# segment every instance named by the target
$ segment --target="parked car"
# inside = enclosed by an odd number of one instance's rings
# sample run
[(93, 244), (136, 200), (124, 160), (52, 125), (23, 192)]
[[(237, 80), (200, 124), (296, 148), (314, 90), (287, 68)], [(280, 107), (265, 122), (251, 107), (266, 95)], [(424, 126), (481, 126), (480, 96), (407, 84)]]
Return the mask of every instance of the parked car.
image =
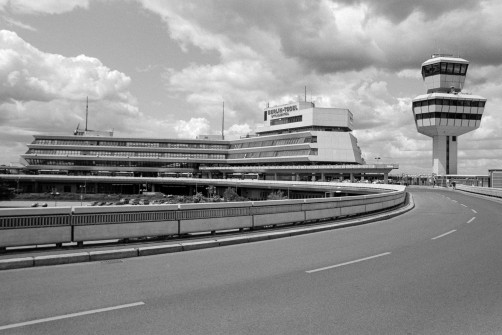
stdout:
[(40, 205), (38, 203), (35, 203), (31, 204), (31, 207), (37, 207)]
[(47, 203), (43, 203), (39, 206), (44, 207), (48, 207), (48, 204)]

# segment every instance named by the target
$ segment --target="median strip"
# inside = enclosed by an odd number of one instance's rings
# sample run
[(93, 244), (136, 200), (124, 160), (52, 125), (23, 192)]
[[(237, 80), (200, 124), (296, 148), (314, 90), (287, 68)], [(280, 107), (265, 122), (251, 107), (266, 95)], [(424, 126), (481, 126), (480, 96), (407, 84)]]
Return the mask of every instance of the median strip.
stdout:
[(100, 313), (115, 310), (134, 307), (146, 304), (143, 302), (132, 303), (104, 308), (74, 313), (52, 317), (40, 319), (18, 323), (8, 325), (0, 326), (0, 330), (3, 330), (15, 328), (31, 325), (53, 321), (70, 318), (92, 314)]
[(331, 269), (339, 267), (356, 263), (376, 258), (384, 256), (391, 254), (391, 252), (388, 252), (384, 253), (359, 259), (347, 262), (334, 265), (316, 269), (312, 270), (306, 271), (306, 273), (313, 273), (317, 272)]

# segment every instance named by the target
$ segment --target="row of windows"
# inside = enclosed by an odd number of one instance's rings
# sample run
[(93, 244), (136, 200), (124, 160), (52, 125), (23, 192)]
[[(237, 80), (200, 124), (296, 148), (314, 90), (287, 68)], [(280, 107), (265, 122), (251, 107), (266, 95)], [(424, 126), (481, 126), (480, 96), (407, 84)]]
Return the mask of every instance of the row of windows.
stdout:
[(465, 76), (469, 64), (449, 63), (445, 62), (441, 62), (427, 65), (422, 67), (422, 75), (424, 78), (430, 76), (441, 74), (454, 75), (458, 75)]
[(118, 161), (89, 161), (57, 160), (33, 159), (27, 158), (28, 163), (31, 165), (41, 165), (64, 166), (93, 166), (116, 167), (141, 167), (164, 168), (188, 168), (193, 169), (197, 168), (198, 164), (191, 163), (177, 162), (170, 163), (162, 162), (133, 161), (120, 162)]
[(169, 153), (147, 152), (120, 152), (98, 151), (88, 151), (72, 150), (30, 149), (26, 154), (54, 155), (72, 155), (79, 156), (83, 155), (104, 156), (113, 156), (134, 157), (157, 158), (189, 158), (212, 159), (225, 159), (225, 155), (223, 154), (190, 153)]
[(450, 119), (465, 120), (481, 120), (482, 115), (481, 114), (477, 114), (455, 113), (433, 112), (429, 113), (425, 113), (417, 114), (415, 116), (415, 120), (429, 119), (434, 118)]
[(318, 155), (318, 149), (312, 148), (313, 149), (294, 150), (276, 151), (260, 152), (248, 153), (244, 153), (230, 154), (227, 159), (242, 159), (272, 157), (296, 156)]
[(300, 115), (298, 116), (290, 117), (286, 118), (274, 119), (270, 121), (270, 125), (272, 126), (277, 125), (287, 124), (290, 123), (301, 122), (302, 120), (302, 115)]
[(53, 145), (67, 145), (90, 146), (107, 146), (138, 147), (170, 148), (183, 148), (206, 149), (228, 149), (229, 145), (219, 144), (197, 143), (174, 143), (152, 142), (121, 141), (105, 141), (75, 140), (50, 139), (38, 139), (33, 142), (33, 144)]
[(308, 131), (316, 131), (331, 132), (329, 131), (338, 132), (347, 132), (351, 131), (351, 129), (347, 127), (335, 127), (313, 126), (305, 126), (307, 127), (302, 127), (291, 129), (280, 130), (276, 130), (265, 132), (260, 133), (262, 136), (267, 135), (273, 135), (289, 133), (301, 132)]
[(413, 108), (418, 107), (424, 106), (439, 105), (449, 106), (472, 107), (485, 107), (485, 101), (462, 100), (452, 99), (440, 98), (433, 99), (418, 101), (413, 101)]
[(248, 142), (232, 144), (229, 149), (253, 148), (256, 147), (263, 147), (276, 146), (287, 145), (307, 143), (317, 143), (317, 136), (312, 137), (294, 138), (283, 139)]

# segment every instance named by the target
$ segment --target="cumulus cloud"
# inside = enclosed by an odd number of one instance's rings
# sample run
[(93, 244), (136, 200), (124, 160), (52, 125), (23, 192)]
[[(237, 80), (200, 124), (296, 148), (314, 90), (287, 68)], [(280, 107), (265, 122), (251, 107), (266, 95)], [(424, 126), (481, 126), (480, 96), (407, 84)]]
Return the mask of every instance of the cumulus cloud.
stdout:
[(178, 137), (181, 138), (189, 138), (193, 139), (198, 135), (208, 135), (210, 129), (209, 124), (207, 119), (203, 118), (192, 118), (188, 121), (180, 120), (176, 122), (174, 128)]
[(0, 3), (0, 10), (9, 10), (14, 13), (31, 14), (59, 14), (71, 11), (77, 8), (88, 8), (89, 4), (89, 0), (34, 0), (30, 1), (22, 0), (2, 0)]
[(122, 73), (110, 69), (105, 66), (97, 59), (82, 55), (75, 57), (66, 57), (59, 55), (42, 52), (21, 39), (15, 32), (3, 30), (0, 33), (0, 79), (2, 83), (0, 94), (0, 102), (17, 100), (22, 101), (50, 101), (56, 99), (82, 100), (87, 96), (96, 100), (109, 98), (114, 99), (124, 100), (127, 98), (122, 94), (130, 82), (130, 78)]
[[(122, 131), (130, 118), (137, 119), (141, 117), (137, 107), (137, 100), (128, 90), (131, 79), (123, 73), (110, 69), (102, 64), (98, 59), (82, 55), (75, 57), (67, 57), (43, 52), (23, 40), (15, 32), (1, 30), (0, 38), (0, 120), (4, 129), (10, 130), (2, 135), (1, 141), (6, 144), (10, 135), (5, 135), (14, 132), (18, 134), (35, 133), (70, 133), (79, 122), (82, 128), (85, 123), (85, 100), (89, 96), (89, 128), (104, 130), (115, 128)], [(29, 136), (24, 142), (30, 142)]]
[[(428, 172), (432, 142), (429, 138), (417, 132), (411, 111), (411, 98), (424, 92), (420, 70), (421, 63), (438, 51), (461, 55), (475, 63), (478, 71), (469, 70), (472, 76), (466, 83), (467, 89), (488, 97), (497, 96), (502, 79), (493, 74), (501, 64), (502, 45), (496, 42), (502, 23), (498, 18), (502, 5), (494, 1), (438, 1), (386, 0), (381, 1), (359, 0), (324, 0), (312, 2), (280, 1), (205, 1), (196, 5), (188, 1), (140, 0), (144, 7), (161, 16), (168, 27), (170, 35), (188, 53), (190, 46), (217, 53), (221, 60), (215, 64), (193, 64), (181, 70), (171, 69), (164, 75), (167, 90), (190, 103), (196, 115), (203, 115), (214, 128), (218, 124), (217, 107), (220, 100), (228, 102), (230, 123), (254, 125), (261, 121), (259, 109), (265, 107), (266, 103), (279, 104), (303, 99), (303, 88), (306, 84), (318, 106), (348, 108), (354, 113), (356, 133), (363, 151), (369, 157), (376, 155), (392, 160), (411, 170)], [(495, 121), (489, 125), (483, 122), (483, 130), (466, 135), (475, 138), (493, 136)], [(464, 153), (469, 147), (460, 147), (460, 153)], [(474, 17), (484, 18), (481, 25)], [(401, 86), (406, 81), (413, 83)], [(415, 90), (407, 90), (406, 85)]]

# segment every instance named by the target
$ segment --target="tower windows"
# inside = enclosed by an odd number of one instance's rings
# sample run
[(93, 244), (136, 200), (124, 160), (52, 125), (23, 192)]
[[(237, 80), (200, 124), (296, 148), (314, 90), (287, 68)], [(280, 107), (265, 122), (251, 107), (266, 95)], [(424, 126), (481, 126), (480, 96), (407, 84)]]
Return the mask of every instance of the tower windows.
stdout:
[(444, 62), (439, 63), (429, 64), (422, 67), (422, 74), (423, 78), (430, 76), (441, 74), (456, 75), (465, 76), (469, 64), (452, 63)]

